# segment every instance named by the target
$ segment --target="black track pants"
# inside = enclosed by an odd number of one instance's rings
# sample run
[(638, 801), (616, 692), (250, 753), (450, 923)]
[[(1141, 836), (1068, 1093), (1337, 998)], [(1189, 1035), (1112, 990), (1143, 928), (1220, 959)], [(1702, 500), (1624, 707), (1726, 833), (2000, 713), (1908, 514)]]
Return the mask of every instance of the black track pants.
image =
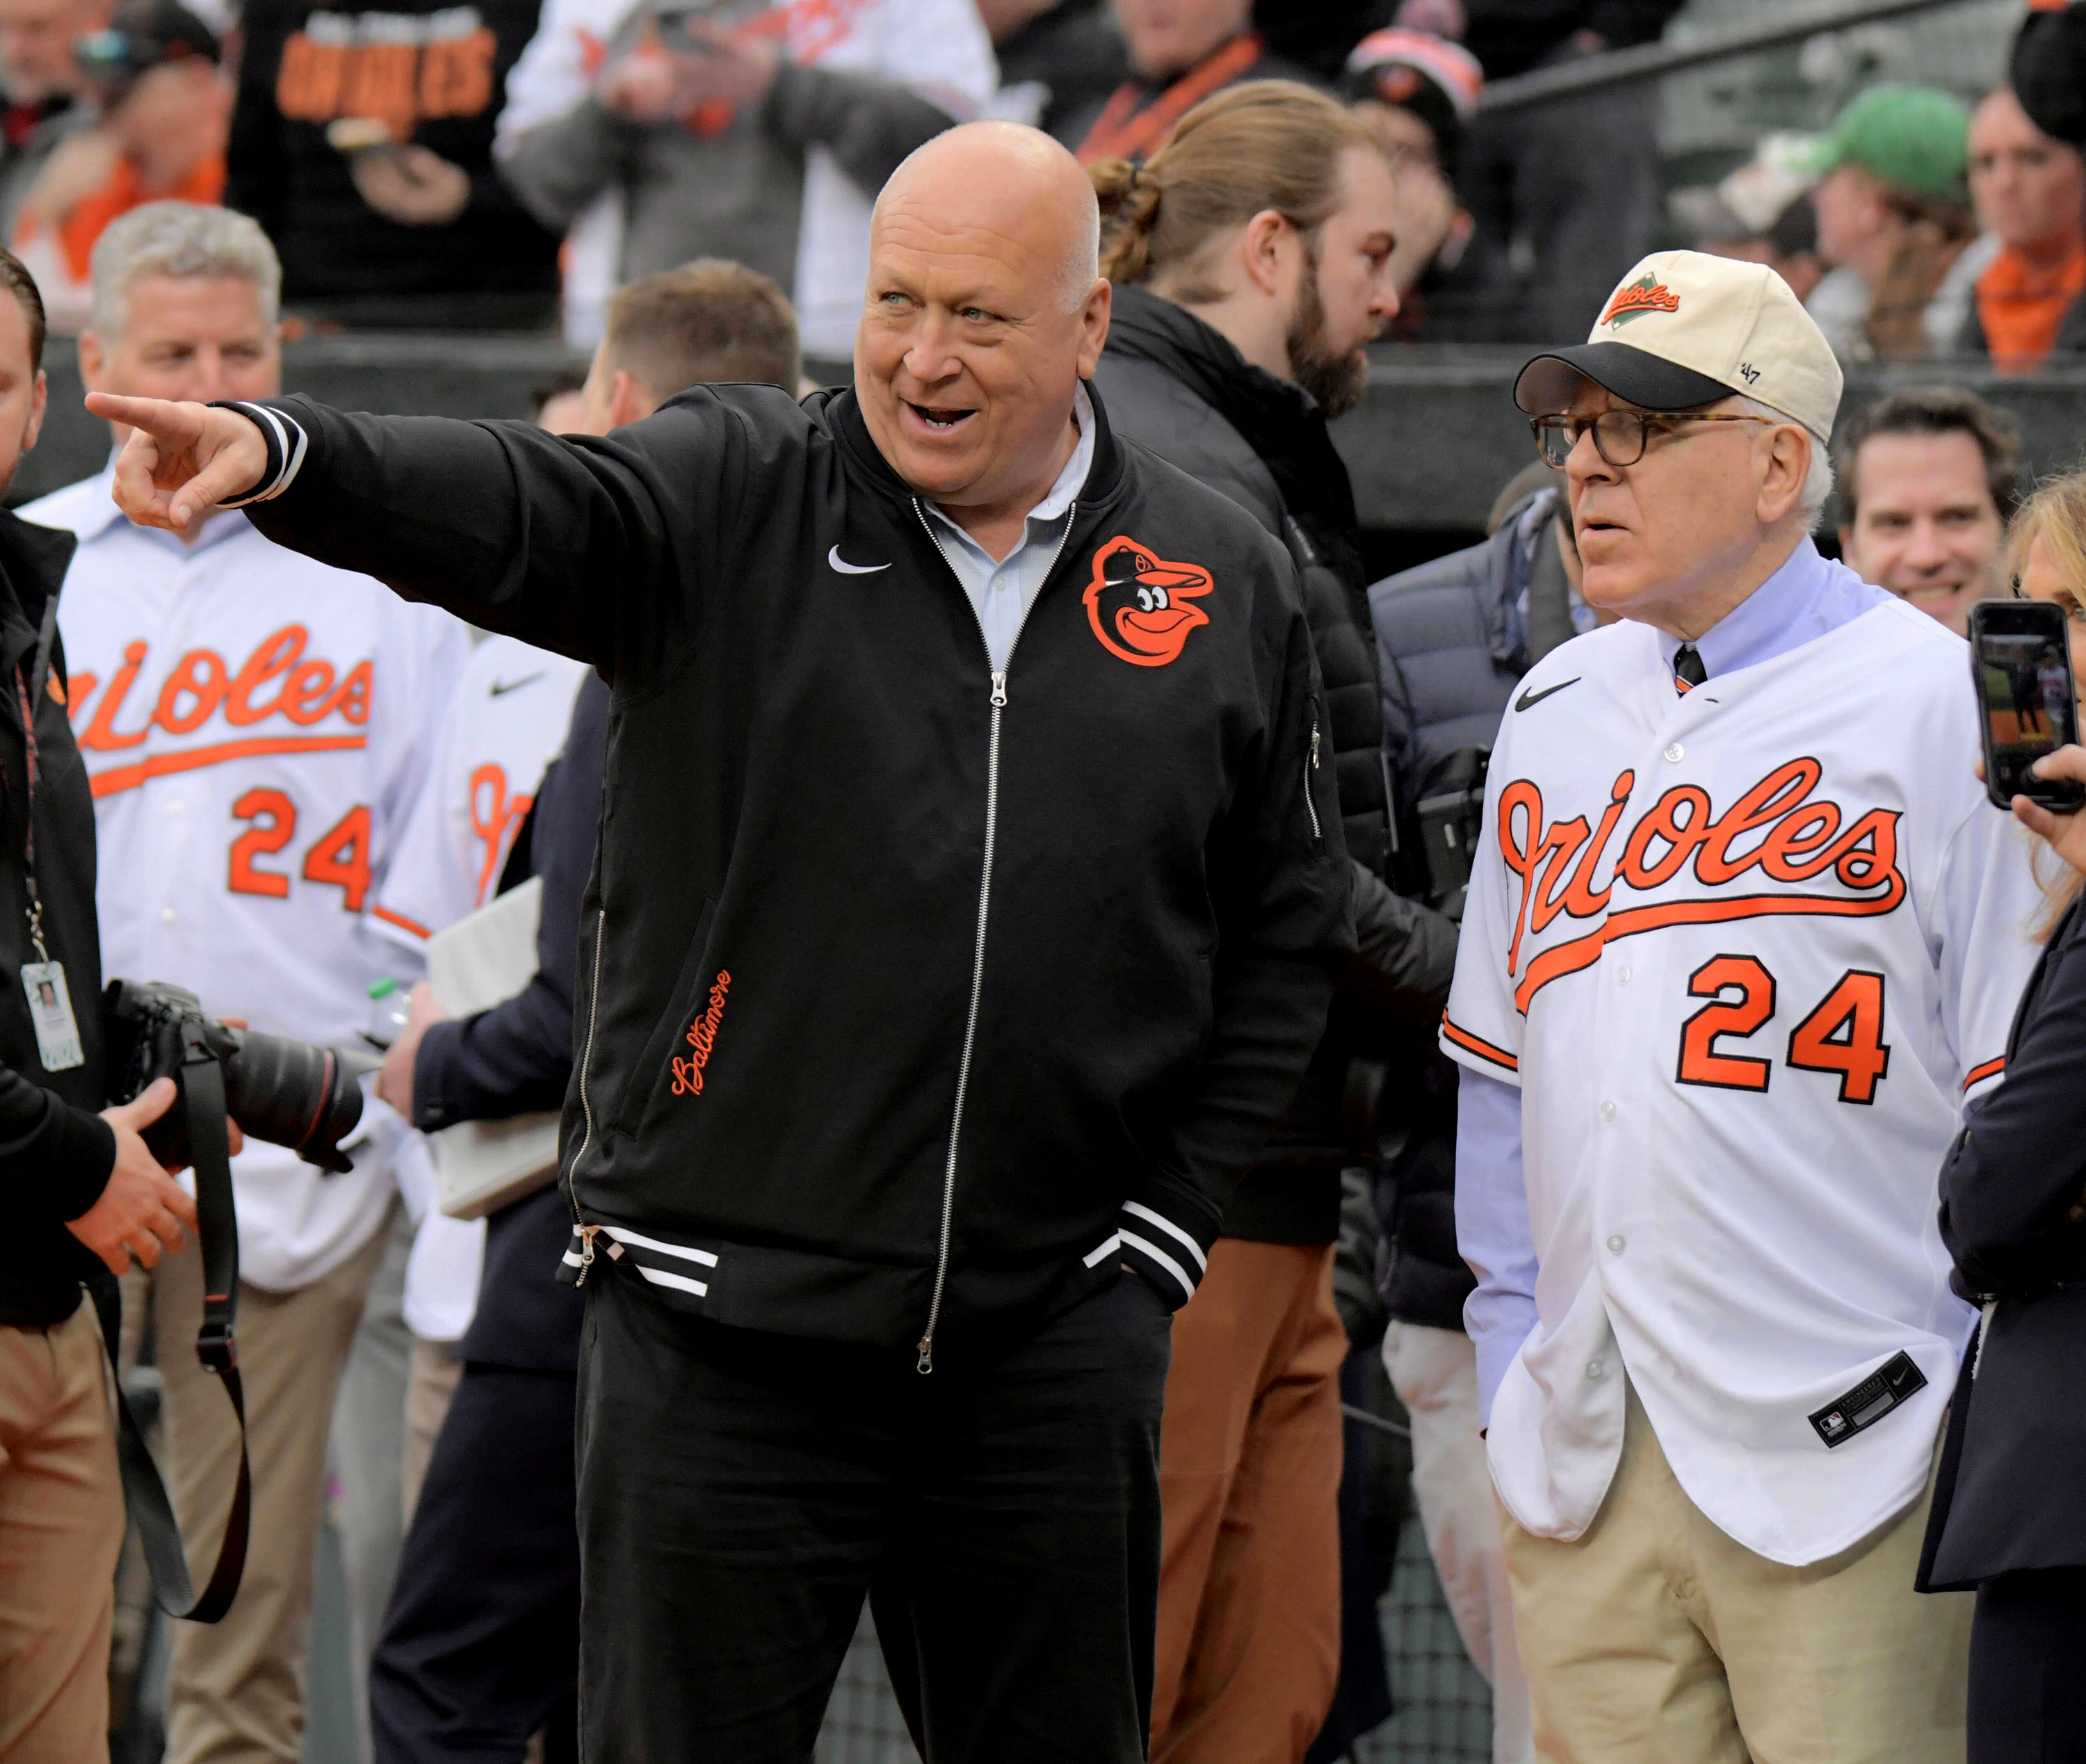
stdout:
[[(579, 1563), (573, 1518), (575, 1381), (570, 1375), (467, 1364), (438, 1438), (407, 1536), (370, 1677), (372, 1731), (376, 1764), (520, 1764), (532, 1732), (571, 1722), (578, 1649)], [(550, 1734), (549, 1759), (571, 1756), (570, 1729)]]
[(2086, 1569), (2067, 1568), (2014, 1573), (1986, 1582), (1979, 1587), (1972, 1634), (1968, 1696), (1969, 1764), (2086, 1764)]
[(969, 1358), (951, 1341), (923, 1377), (913, 1354), (742, 1332), (666, 1310), (621, 1272), (599, 1265), (590, 1282), (581, 1374), (580, 1523), (585, 1591), (581, 1666), (582, 1756), (589, 1764), (805, 1764), (866, 1593), (900, 1701), (927, 1764), (1141, 1764), (1146, 1754), (1161, 1531), (1156, 1458), (1171, 1324), (1164, 1302), (1137, 1276), (1126, 1276), (1010, 1348)]

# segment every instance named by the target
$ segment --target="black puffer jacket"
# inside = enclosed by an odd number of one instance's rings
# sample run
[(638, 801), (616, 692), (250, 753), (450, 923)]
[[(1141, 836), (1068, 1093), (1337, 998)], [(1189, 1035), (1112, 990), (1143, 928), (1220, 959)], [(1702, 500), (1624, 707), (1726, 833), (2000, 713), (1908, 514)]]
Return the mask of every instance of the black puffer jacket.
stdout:
[[(1517, 503), (1486, 542), (1377, 582), (1367, 593), (1382, 680), (1385, 748), (1403, 850), (1419, 849), (1414, 811), (1448, 761), (1474, 746), (1489, 749), (1519, 680), (1547, 643), (1530, 644), (1530, 581), (1566, 595), (1552, 534), (1560, 492), (1546, 488)], [(1461, 1329), (1462, 1305), (1475, 1282), (1458, 1252), (1454, 1213), (1456, 1068), (1437, 1053), (1423, 1067), (1402, 1105), (1411, 1132), (1387, 1171), (1382, 1210), (1393, 1250), (1381, 1292), (1391, 1317), (1444, 1329)], [(1569, 602), (1560, 617), (1535, 622), (1559, 635), (1569, 626)]]
[(1296, 562), (1324, 686), (1343, 823), (1352, 865), (1359, 952), (1337, 991), (1327, 1029), (1300, 1093), (1258, 1166), (1242, 1181), (1224, 1221), (1224, 1234), (1281, 1242), (1330, 1242), (1339, 1225), (1338, 1170), (1373, 1141), (1368, 1098), (1377, 1070), (1424, 1061), (1453, 972), (1456, 932), (1447, 919), (1394, 893), (1386, 882), (1391, 843), (1381, 748), (1382, 712), (1351, 484), (1321, 412), (1304, 391), (1247, 364), (1226, 338), (1183, 308), (1135, 284), (1118, 287), (1109, 343), (1095, 378), (1121, 431), (1244, 507), (1286, 544)]

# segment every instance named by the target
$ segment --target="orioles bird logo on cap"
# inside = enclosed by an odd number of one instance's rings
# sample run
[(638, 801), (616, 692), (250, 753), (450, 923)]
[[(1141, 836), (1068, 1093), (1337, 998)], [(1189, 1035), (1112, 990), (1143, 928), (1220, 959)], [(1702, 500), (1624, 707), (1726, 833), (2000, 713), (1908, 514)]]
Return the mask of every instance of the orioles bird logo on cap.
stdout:
[(1094, 633), (1109, 653), (1134, 665), (1159, 667), (1177, 659), (1192, 629), (1209, 623), (1208, 615), (1190, 600), (1209, 594), (1214, 584), (1210, 573), (1201, 566), (1160, 559), (1137, 541), (1118, 535), (1098, 549), (1083, 600)]
[(1680, 300), (1664, 283), (1657, 282), (1652, 275), (1647, 274), (1639, 279), (1616, 290), (1599, 322), (1616, 327), (1650, 312), (1677, 312)]

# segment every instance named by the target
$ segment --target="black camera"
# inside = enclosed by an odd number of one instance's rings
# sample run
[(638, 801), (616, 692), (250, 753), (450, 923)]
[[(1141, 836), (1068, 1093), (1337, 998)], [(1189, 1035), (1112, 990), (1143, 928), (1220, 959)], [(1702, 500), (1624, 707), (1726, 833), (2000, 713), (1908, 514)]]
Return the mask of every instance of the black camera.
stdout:
[(1490, 749), (1475, 746), (1447, 756), (1428, 777), (1425, 793), (1416, 804), (1421, 850), (1427, 872), (1429, 904), (1459, 921), (1482, 830)]
[[(205, 1014), (194, 995), (172, 985), (114, 980), (105, 988), (104, 1009), (111, 1087), (118, 1101), (130, 1101), (160, 1076), (181, 1082), (189, 1046), (198, 1046), (221, 1067), (228, 1114), (248, 1136), (295, 1150), (304, 1161), (338, 1174), (353, 1167), (339, 1144), (359, 1123), (363, 1107), (358, 1069), (340, 1051), (228, 1025)], [(178, 1101), (143, 1134), (148, 1148), (164, 1164), (177, 1167), (190, 1162), (186, 1113)]]

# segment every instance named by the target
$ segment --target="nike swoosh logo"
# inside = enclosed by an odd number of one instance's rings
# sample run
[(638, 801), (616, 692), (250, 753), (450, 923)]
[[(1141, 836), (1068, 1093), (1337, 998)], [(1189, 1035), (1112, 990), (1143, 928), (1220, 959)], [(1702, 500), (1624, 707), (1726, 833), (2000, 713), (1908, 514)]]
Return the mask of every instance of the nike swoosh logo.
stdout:
[(838, 548), (837, 544), (829, 549), (828, 560), (830, 567), (837, 573), (858, 575), (878, 573), (892, 567), (888, 562), (866, 565), (849, 563), (841, 558)]
[(531, 684), (545, 677), (545, 671), (539, 671), (511, 682), (502, 682), (496, 680), (489, 687), (489, 696), (496, 698)]
[(1539, 692), (1525, 691), (1515, 701), (1513, 708), (1517, 713), (1525, 712), (1547, 698), (1573, 684), (1577, 684), (1582, 676), (1575, 677)]

